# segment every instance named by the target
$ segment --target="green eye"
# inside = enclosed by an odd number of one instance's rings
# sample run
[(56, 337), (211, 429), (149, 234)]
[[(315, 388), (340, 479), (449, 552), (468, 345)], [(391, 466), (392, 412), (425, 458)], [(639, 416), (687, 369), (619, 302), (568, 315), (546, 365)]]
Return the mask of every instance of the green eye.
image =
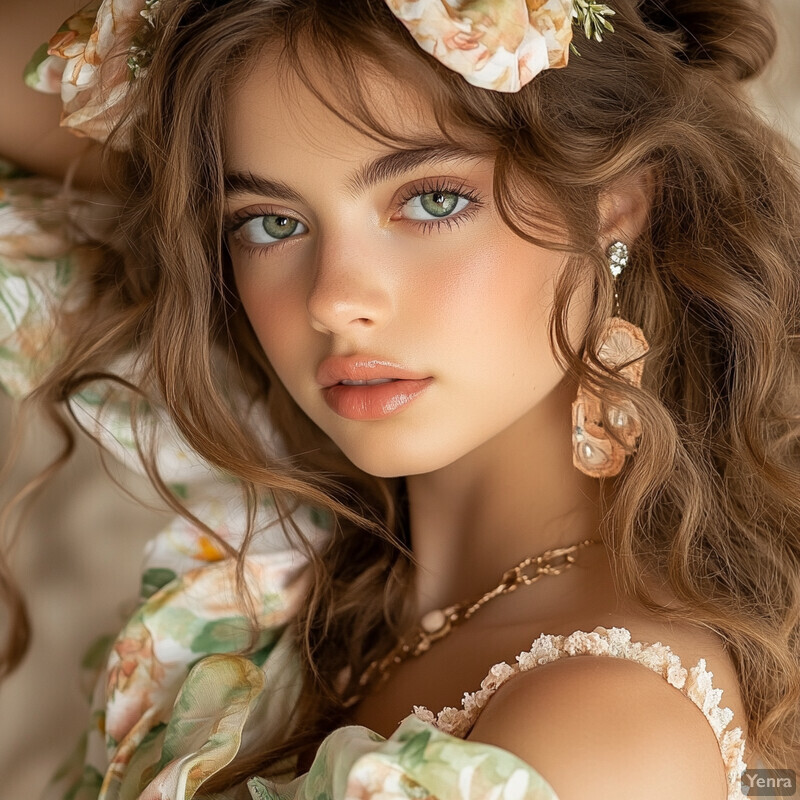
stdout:
[(268, 215), (254, 216), (248, 220), (235, 231), (234, 235), (239, 241), (249, 245), (267, 245), (291, 238), (306, 232), (307, 228), (303, 223), (296, 219), (285, 215), (274, 214)]
[(283, 239), (292, 235), (298, 227), (299, 221), (289, 217), (277, 215), (266, 215), (261, 218), (263, 231), (268, 235), (276, 239)]
[(417, 193), (407, 197), (403, 206), (404, 216), (408, 219), (424, 222), (443, 220), (452, 217), (470, 206), (478, 207), (482, 204), (468, 193), (461, 191), (450, 191), (443, 187), (433, 189), (429, 191)]
[(419, 195), (421, 207), (428, 213), (438, 217), (442, 217), (447, 216), (452, 213), (458, 203), (460, 196), (454, 193), (448, 192), (436, 191)]

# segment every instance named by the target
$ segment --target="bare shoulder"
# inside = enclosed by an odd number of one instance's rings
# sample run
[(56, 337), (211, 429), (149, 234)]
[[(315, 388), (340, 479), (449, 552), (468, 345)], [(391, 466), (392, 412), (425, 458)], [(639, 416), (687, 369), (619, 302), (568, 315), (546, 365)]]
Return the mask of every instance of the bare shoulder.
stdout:
[(716, 736), (701, 710), (688, 698), (653, 671), (627, 659), (585, 655), (561, 659), (523, 673), (506, 682), (489, 701), (468, 738), (504, 748), (531, 764), (552, 786), (560, 800), (607, 799), (623, 797), (633, 800), (725, 800), (727, 794), (725, 770)]

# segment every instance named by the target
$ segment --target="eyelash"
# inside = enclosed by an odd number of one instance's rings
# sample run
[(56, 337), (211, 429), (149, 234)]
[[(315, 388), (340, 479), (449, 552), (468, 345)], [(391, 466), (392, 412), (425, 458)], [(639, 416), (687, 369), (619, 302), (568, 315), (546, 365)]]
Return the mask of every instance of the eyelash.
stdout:
[[(425, 181), (410, 188), (398, 201), (396, 213), (410, 200), (421, 195), (436, 193), (453, 194), (470, 201), (469, 205), (454, 215), (430, 220), (407, 220), (421, 229), (422, 233), (431, 233), (435, 230), (440, 231), (444, 225), (450, 230), (471, 219), (484, 205), (482, 196), (477, 192), (467, 188), (464, 183), (457, 184), (444, 181), (432, 183)], [(247, 244), (237, 234), (240, 228), (253, 219), (269, 215), (267, 212), (257, 209), (233, 213), (224, 223), (224, 233), (236, 239), (239, 247), (249, 254), (258, 254), (268, 250), (273, 253), (297, 237), (291, 236), (281, 241), (267, 244)]]

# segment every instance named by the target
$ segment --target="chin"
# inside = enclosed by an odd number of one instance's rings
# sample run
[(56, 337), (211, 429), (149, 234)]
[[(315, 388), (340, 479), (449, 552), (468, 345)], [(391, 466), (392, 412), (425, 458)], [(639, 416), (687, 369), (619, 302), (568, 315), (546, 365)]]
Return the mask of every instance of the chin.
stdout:
[(343, 453), (353, 464), (364, 472), (376, 477), (391, 478), (430, 473), (443, 468), (457, 460), (465, 454), (461, 452), (450, 455), (448, 450), (443, 444), (429, 440), (415, 448), (411, 437), (407, 437), (400, 446), (383, 442), (375, 444), (371, 447), (366, 447), (366, 436), (357, 446), (350, 447), (339, 445)]
[(343, 449), (344, 455), (357, 467), (364, 472), (376, 477), (389, 478), (404, 477), (408, 475), (431, 471), (425, 464), (420, 465), (419, 460), (409, 456), (408, 454), (400, 453), (354, 452)]

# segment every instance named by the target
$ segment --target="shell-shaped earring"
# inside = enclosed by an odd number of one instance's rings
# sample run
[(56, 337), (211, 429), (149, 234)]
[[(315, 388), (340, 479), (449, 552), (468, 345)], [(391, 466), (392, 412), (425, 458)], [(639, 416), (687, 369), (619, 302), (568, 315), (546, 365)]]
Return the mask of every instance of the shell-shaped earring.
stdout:
[[(574, 466), (591, 477), (609, 477), (617, 475), (622, 469), (627, 453), (635, 450), (636, 442), (641, 433), (641, 426), (635, 406), (624, 398), (607, 396), (602, 399), (591, 393), (581, 383), (572, 406), (572, 441)], [(616, 315), (606, 320), (597, 355), (599, 361), (632, 385), (641, 386), (643, 367), (643, 356), (649, 351), (649, 345), (641, 329)], [(616, 279), (628, 263), (628, 248), (623, 242), (614, 242), (609, 251), (609, 268), (615, 281), (615, 302), (618, 312), (618, 298), (616, 290)], [(608, 435), (604, 421), (606, 410), (609, 423), (623, 444)], [(590, 364), (588, 357), (584, 356), (585, 363)]]

